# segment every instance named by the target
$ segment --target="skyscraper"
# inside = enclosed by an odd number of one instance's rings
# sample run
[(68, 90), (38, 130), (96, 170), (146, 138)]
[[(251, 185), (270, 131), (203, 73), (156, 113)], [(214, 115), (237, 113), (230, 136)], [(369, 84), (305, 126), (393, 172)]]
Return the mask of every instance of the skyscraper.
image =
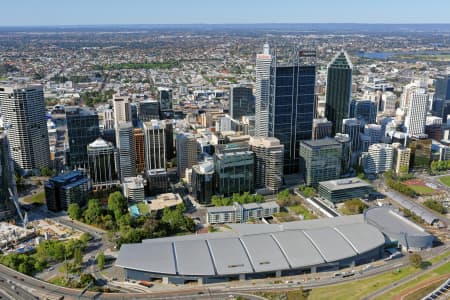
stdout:
[(374, 144), (369, 146), (368, 152), (365, 152), (362, 159), (364, 168), (364, 172), (370, 174), (377, 174), (382, 173), (392, 168), (393, 156), (394, 152), (393, 150), (393, 146), (389, 144), (380, 143)]
[(332, 135), (342, 131), (342, 120), (348, 118), (350, 99), (351, 101), (352, 81), (352, 72), (353, 66), (346, 52), (341, 50), (334, 58), (328, 66), (325, 115), (327, 119), (333, 123)]
[(15, 207), (14, 203), (10, 196), (9, 189), (14, 193), (14, 169), (13, 164), (11, 159), (10, 148), (8, 138), (4, 132), (0, 132), (0, 194), (0, 220), (3, 221), (12, 218), (16, 215), (17, 211)]
[(349, 118), (355, 118), (363, 122), (363, 124), (372, 124), (376, 123), (377, 111), (377, 106), (375, 102), (370, 100), (357, 100), (353, 99), (350, 104)]
[(67, 163), (72, 169), (77, 168), (87, 168), (87, 145), (93, 142), (100, 136), (98, 115), (92, 111), (78, 107), (66, 107), (65, 111), (66, 113), (67, 132), (69, 145), (69, 151), (67, 154)]
[(315, 50), (298, 50), (298, 48), (286, 62), (281, 62), (276, 57), (271, 67), (270, 84), (269, 119), (269, 136), (278, 138), (284, 147), (284, 174), (289, 174), (299, 172), (299, 148), (301, 140), (308, 140), (312, 138), (312, 128), (314, 115), (315, 93), (316, 59), (316, 54)]
[(308, 185), (317, 186), (318, 183), (322, 181), (326, 181), (339, 178), (341, 169), (342, 145), (333, 138), (324, 138), (324, 139), (304, 141), (301, 142), (300, 147), (300, 154), (302, 165), (302, 169), (304, 170), (305, 182)]
[(132, 120), (131, 110), (130, 103), (128, 96), (124, 96), (114, 95), (113, 100), (114, 117), (115, 127), (118, 128), (118, 123), (121, 122), (131, 122)]
[(161, 169), (165, 170), (167, 162), (167, 151), (166, 146), (167, 142), (166, 139), (167, 135), (166, 130), (166, 121), (153, 120), (143, 124), (145, 143), (145, 151), (146, 169), (148, 170)]
[(256, 87), (255, 96), (255, 136), (266, 137), (268, 136), (268, 120), (269, 98), (270, 76), (270, 68), (272, 61), (272, 57), (270, 54), (269, 45), (264, 43), (263, 54), (257, 54), (256, 61), (256, 82), (255, 89)]
[(172, 89), (170, 88), (162, 87), (158, 87), (159, 98), (158, 99), (160, 106), (161, 111), (168, 111), (172, 110)]
[(139, 102), (139, 120), (143, 122), (147, 122), (152, 120), (155, 119), (159, 119), (160, 117), (160, 104), (158, 101), (152, 100), (147, 100)]
[(118, 184), (119, 180), (118, 171), (118, 164), (117, 153), (112, 143), (106, 141), (101, 138), (98, 138), (87, 146), (88, 161), (89, 167), (89, 175), (93, 185), (95, 189), (108, 189)]
[(255, 102), (252, 90), (252, 88), (240, 85), (235, 85), (230, 88), (230, 101), (229, 99), (230, 107), (230, 114), (232, 118), (236, 120), (240, 120), (244, 116), (255, 115)]
[(197, 142), (195, 136), (189, 133), (180, 133), (176, 135), (177, 163), (177, 172), (179, 177), (182, 178), (185, 176), (185, 172), (186, 168), (192, 168), (193, 165), (197, 163), (198, 158), (197, 151)]
[(136, 156), (134, 142), (134, 133), (133, 126), (131, 122), (118, 122), (117, 134), (118, 138), (117, 142), (117, 146), (119, 154), (120, 176), (121, 180), (123, 181), (125, 177), (136, 177)]
[(407, 109), (407, 112), (405, 120), (405, 126), (409, 135), (415, 135), (424, 134), (425, 132), (426, 118), (428, 106), (428, 94), (421, 90), (418, 90), (410, 95), (409, 105)]
[(143, 130), (140, 128), (135, 128), (134, 131), (134, 142), (136, 158), (136, 170), (138, 174), (143, 173), (145, 170), (145, 142)]
[(435, 85), (435, 92), (432, 107), (432, 115), (443, 118), (444, 123), (448, 122), (447, 121), (447, 115), (450, 114), (450, 74), (445, 75), (441, 75), (436, 78)]
[(255, 186), (258, 188), (267, 188), (273, 191), (277, 191), (283, 183), (283, 166), (284, 146), (280, 144), (278, 139), (271, 137), (252, 137), (249, 142), (251, 151), (255, 152)]
[(348, 134), (351, 140), (351, 149), (353, 152), (357, 152), (361, 150), (361, 146), (360, 135), (363, 125), (361, 121), (357, 119), (353, 118), (349, 119), (344, 119), (343, 122), (342, 133), (347, 134)]
[(45, 109), (44, 95), (42, 86), (24, 86), (20, 87), (0, 86), (0, 95), (1, 111), (4, 119), (4, 123), (9, 129), (8, 134), (10, 142), (11, 155), (16, 165), (22, 172), (26, 173), (39, 170), (43, 167), (49, 167), (50, 154)]

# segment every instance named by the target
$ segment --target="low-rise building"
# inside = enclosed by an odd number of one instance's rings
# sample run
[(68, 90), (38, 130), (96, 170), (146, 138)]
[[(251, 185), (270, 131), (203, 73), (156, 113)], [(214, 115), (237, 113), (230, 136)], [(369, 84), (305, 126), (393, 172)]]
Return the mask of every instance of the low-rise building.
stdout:
[(274, 214), (279, 212), (280, 208), (278, 204), (274, 201), (269, 201), (271, 202), (256, 203), (240, 204), (236, 202), (229, 206), (211, 207), (207, 208), (207, 223), (211, 224), (234, 223), (244, 223), (252, 219), (258, 219), (270, 217)]
[(159, 212), (163, 210), (164, 208), (169, 207), (174, 207), (184, 202), (183, 201), (183, 200), (179, 194), (171, 193), (165, 193), (159, 195), (154, 198), (150, 199), (148, 205), (149, 211), (152, 212), (152, 211)]
[(145, 196), (144, 178), (142, 176), (138, 176), (136, 177), (125, 177), (123, 181), (123, 191), (124, 195), (128, 200), (129, 201), (136, 201), (136, 202), (144, 200)]
[(50, 178), (45, 184), (45, 189), (46, 201), (48, 209), (52, 211), (56, 211), (67, 210), (71, 203), (77, 203), (80, 207), (85, 205), (87, 200), (90, 187), (89, 180), (79, 171), (73, 171)]
[(346, 179), (334, 180), (320, 182), (318, 190), (321, 197), (333, 203), (338, 203), (355, 198), (367, 198), (369, 194), (372, 190), (372, 185), (359, 178), (355, 177)]

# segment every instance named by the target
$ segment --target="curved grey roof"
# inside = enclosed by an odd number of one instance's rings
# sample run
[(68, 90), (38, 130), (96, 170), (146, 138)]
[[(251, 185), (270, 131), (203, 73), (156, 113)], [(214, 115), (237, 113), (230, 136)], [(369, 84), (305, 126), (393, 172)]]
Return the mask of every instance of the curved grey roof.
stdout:
[(324, 219), (322, 223), (308, 221), (289, 223), (278, 225), (239, 225), (239, 231), (208, 234), (193, 235), (147, 240), (140, 244), (134, 244), (122, 245), (115, 265), (124, 268), (144, 271), (155, 274), (165, 274), (177, 276), (220, 276), (305, 268), (354, 257), (382, 246), (385, 242), (383, 234), (375, 227), (365, 223), (361, 216), (355, 216), (330, 219)]

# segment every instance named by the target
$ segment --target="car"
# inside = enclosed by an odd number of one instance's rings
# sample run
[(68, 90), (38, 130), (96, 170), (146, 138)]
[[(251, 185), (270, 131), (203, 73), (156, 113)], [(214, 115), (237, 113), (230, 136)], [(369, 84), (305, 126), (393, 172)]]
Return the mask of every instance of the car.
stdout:
[(47, 270), (49, 271), (53, 271), (54, 269), (54, 267), (51, 267)]

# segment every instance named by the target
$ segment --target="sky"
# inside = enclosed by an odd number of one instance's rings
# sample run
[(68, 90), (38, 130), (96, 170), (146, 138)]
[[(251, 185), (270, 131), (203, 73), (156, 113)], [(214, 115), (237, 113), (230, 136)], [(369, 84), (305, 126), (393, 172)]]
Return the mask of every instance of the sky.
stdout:
[(450, 0), (444, 0), (284, 0), (131, 0), (1, 0), (1, 9), (0, 26), (34, 26), (57, 25), (88, 25), (111, 24), (234, 24), (259, 23), (412, 23), (450, 23)]

